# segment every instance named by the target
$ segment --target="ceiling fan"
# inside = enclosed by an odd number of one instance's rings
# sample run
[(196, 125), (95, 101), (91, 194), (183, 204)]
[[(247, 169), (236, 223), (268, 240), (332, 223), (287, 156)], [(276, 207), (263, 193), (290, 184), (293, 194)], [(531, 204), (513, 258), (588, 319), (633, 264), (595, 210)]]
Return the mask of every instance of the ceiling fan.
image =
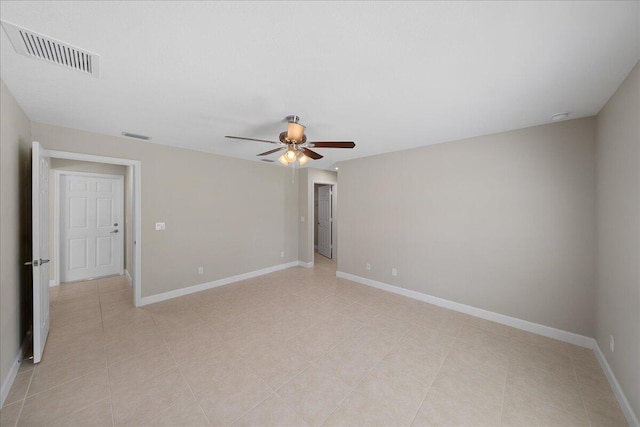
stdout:
[(352, 141), (332, 141), (308, 142), (305, 133), (304, 135), (305, 127), (299, 123), (299, 118), (296, 114), (285, 117), (288, 123), (286, 131), (280, 133), (279, 138), (279, 142), (259, 139), (233, 136), (224, 136), (227, 138), (252, 141), (264, 142), (279, 145), (279, 147), (256, 155), (263, 156), (286, 150), (278, 159), (282, 164), (286, 165), (298, 163), (302, 167), (310, 158), (315, 160), (323, 158), (322, 155), (309, 148), (354, 148), (356, 144)]

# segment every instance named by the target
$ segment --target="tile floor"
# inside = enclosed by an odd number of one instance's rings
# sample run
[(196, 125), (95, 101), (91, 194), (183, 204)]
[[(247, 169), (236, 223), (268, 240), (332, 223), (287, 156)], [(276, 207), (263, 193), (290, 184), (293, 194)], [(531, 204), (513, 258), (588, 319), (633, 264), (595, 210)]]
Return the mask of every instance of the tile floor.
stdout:
[(132, 289), (119, 277), (66, 285), (51, 290), (51, 329), (43, 360), (38, 366), (23, 362), (1, 415), (1, 426), (123, 426), (207, 426), (211, 425), (260, 426), (398, 426), (445, 425), (468, 426), (622, 426), (627, 424), (592, 351), (471, 317), (337, 278), (335, 263), (317, 255), (315, 269), (295, 268), (141, 308), (132, 307)]

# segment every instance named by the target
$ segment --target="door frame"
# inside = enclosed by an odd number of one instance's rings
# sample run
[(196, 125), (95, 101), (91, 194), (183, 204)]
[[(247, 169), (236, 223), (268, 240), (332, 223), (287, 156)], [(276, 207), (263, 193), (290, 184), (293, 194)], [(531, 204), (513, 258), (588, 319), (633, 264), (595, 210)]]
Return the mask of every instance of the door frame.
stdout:
[(47, 150), (49, 157), (54, 158), (120, 165), (128, 166), (132, 166), (133, 190), (132, 198), (133, 210), (133, 222), (132, 226), (133, 240), (133, 255), (132, 260), (133, 274), (131, 278), (134, 292), (133, 304), (137, 307), (141, 306), (142, 257), (141, 258), (142, 238), (141, 215), (141, 162), (136, 160), (70, 152), (51, 150)]
[[(122, 223), (126, 224), (127, 213), (124, 208), (125, 202), (124, 175), (119, 175), (96, 173), (70, 171), (59, 169), (54, 169), (54, 201), (53, 224), (53, 254), (55, 263), (54, 280), (53, 286), (60, 285), (61, 260), (60, 253), (60, 182), (63, 175), (113, 179), (117, 179), (122, 182), (122, 186), (123, 190), (121, 204), (122, 204), (123, 216)], [(126, 239), (123, 236), (122, 258), (121, 269), (125, 275), (125, 253)]]
[(310, 198), (310, 209), (308, 214), (310, 218), (308, 232), (308, 249), (311, 256), (311, 265), (312, 267), (315, 263), (314, 232), (315, 216), (314, 206), (315, 198), (314, 188), (316, 184), (323, 185), (330, 185), (332, 193), (332, 213), (331, 211), (332, 219), (332, 259), (337, 259), (338, 255), (337, 244), (337, 231), (338, 227), (336, 211), (337, 213), (337, 199), (338, 183), (335, 181), (319, 180), (313, 179), (311, 183)]

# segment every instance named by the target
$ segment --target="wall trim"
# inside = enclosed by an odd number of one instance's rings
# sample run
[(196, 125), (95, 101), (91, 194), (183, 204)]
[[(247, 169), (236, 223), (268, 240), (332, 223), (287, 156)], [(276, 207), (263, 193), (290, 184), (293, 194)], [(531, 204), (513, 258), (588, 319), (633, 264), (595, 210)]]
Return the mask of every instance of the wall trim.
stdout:
[(306, 268), (313, 268), (314, 266), (314, 261), (309, 262), (299, 261), (298, 260), (297, 265)]
[(597, 359), (604, 372), (613, 391), (630, 426), (640, 426), (640, 421), (633, 410), (628, 400), (616, 378), (597, 342), (594, 339), (594, 351)]
[(335, 276), (408, 297), (470, 315), (530, 332), (576, 345), (588, 348), (594, 348), (594, 339), (592, 338), (532, 322), (497, 313), (452, 301), (411, 290), (343, 272), (337, 271)]
[(58, 284), (55, 279), (50, 279), (49, 284), (50, 288), (51, 287), (59, 286), (59, 282)]
[(198, 292), (209, 289), (230, 284), (236, 282), (275, 272), (300, 265), (299, 261), (293, 261), (291, 262), (277, 265), (254, 271), (233, 276), (213, 281), (187, 287), (155, 295), (143, 297), (140, 298), (140, 306), (143, 306)]
[(18, 351), (18, 353), (9, 371), (7, 376), (2, 384), (0, 391), (0, 408), (2, 408), (7, 397), (18, 373), (21, 363), (22, 365), (24, 350), (26, 346), (29, 335), (27, 335), (24, 340)]

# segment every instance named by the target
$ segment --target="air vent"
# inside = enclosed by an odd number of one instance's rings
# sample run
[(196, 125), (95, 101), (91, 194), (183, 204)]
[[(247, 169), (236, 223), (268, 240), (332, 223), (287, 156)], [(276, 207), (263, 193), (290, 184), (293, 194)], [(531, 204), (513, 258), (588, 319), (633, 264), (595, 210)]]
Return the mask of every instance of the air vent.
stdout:
[(37, 33), (4, 21), (1, 22), (16, 52), (22, 55), (39, 59), (81, 72), (95, 77), (99, 77), (99, 56), (86, 50), (80, 49), (71, 45)]
[(151, 138), (151, 137), (143, 135), (135, 134), (127, 132), (122, 132), (122, 135), (126, 137), (149, 141)]

